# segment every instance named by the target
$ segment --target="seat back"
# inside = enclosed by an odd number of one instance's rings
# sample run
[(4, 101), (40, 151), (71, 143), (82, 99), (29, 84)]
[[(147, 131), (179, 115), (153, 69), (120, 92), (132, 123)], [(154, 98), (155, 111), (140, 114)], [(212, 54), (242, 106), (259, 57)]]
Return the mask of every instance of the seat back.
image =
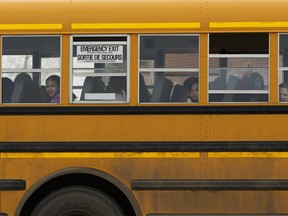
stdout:
[(105, 91), (105, 84), (99, 77), (95, 77), (88, 76), (85, 80), (83, 86), (80, 98), (80, 100), (85, 100), (85, 94), (88, 93), (104, 93)]
[(39, 91), (40, 103), (51, 103), (52, 98), (48, 95), (46, 88), (46, 87), (45, 85), (41, 85), (39, 88)]
[(153, 90), (150, 102), (170, 102), (170, 98), (171, 92), (173, 85), (172, 81), (162, 76), (158, 76), (155, 81)]
[[(226, 86), (226, 90), (236, 90), (237, 87), (240, 79), (237, 77), (233, 75), (230, 75), (227, 82)], [(232, 102), (233, 100), (233, 96), (235, 95), (231, 94), (225, 94), (223, 98), (223, 102)]]
[(151, 95), (147, 88), (146, 84), (145, 83), (144, 78), (142, 74), (140, 74), (139, 79), (139, 102), (149, 102), (151, 98)]
[(127, 89), (126, 81), (126, 77), (110, 77), (108, 87), (107, 85), (106, 92), (109, 93), (114, 93), (122, 95), (126, 95), (126, 87)]
[(184, 86), (177, 84), (176, 84), (173, 89), (173, 91), (171, 97), (171, 102), (187, 102), (188, 98), (187, 99), (186, 91), (184, 87)]
[(2, 102), (5, 103), (10, 103), (11, 101), (11, 97), (13, 92), (14, 86), (14, 84), (12, 80), (6, 77), (2, 78)]
[[(217, 77), (214, 81), (210, 82), (209, 83), (209, 90), (225, 90), (226, 88), (226, 77), (224, 76), (221, 76)], [(223, 94), (209, 94), (209, 102), (223, 102)]]
[(11, 103), (38, 103), (39, 101), (39, 87), (36, 83), (32, 81), (31, 76), (26, 73), (21, 73), (17, 75), (14, 81), (14, 87), (13, 92), (11, 98)]

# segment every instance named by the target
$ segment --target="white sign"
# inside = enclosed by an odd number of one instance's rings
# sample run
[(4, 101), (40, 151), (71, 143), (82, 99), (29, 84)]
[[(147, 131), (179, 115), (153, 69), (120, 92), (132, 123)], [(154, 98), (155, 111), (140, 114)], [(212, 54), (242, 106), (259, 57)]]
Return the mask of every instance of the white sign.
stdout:
[(80, 63), (88, 63), (86, 62), (93, 63), (123, 63), (123, 46), (121, 45), (79, 45), (81, 46), (77, 46), (77, 62)]

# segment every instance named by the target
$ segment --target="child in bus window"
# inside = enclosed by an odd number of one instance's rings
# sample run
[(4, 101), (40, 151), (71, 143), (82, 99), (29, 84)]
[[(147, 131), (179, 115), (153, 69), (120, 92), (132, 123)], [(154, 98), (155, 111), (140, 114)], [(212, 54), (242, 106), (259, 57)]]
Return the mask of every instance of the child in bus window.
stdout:
[(186, 91), (187, 98), (187, 102), (198, 102), (198, 78), (196, 77), (190, 76), (192, 77), (187, 78), (184, 82), (184, 84), (183, 84)]
[(288, 102), (288, 84), (286, 83), (281, 83), (279, 86), (279, 102)]
[(56, 75), (52, 75), (46, 79), (46, 90), (51, 99), (51, 103), (59, 103), (60, 101), (60, 77)]

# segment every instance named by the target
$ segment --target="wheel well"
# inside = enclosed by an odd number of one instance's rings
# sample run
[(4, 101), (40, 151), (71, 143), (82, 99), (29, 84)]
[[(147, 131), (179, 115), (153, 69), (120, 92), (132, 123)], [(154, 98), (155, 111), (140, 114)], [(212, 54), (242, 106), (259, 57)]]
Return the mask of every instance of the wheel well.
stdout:
[(46, 182), (33, 192), (33, 193), (27, 200), (23, 206), (19, 215), (20, 216), (25, 216), (30, 215), (35, 206), (46, 196), (52, 192), (59, 189), (64, 187), (75, 186), (86, 186), (98, 189), (109, 195), (111, 197), (121, 206), (126, 215), (137, 216), (131, 203), (125, 194), (116, 186), (107, 180), (100, 177), (89, 174), (83, 173), (70, 173), (72, 174), (67, 174), (56, 177)]

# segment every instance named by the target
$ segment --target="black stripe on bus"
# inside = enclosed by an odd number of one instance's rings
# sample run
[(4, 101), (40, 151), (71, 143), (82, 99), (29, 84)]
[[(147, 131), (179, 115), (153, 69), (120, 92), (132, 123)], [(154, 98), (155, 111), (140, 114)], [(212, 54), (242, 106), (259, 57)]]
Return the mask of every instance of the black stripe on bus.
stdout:
[(168, 179), (152, 180), (143, 180), (131, 180), (131, 190), (139, 190), (143, 191), (152, 190), (195, 190), (203, 190), (207, 191), (218, 190), (288, 190), (288, 180), (233, 180), (229, 179), (225, 180), (172, 180)]
[(0, 115), (99, 115), (105, 114), (126, 115), (145, 115), (149, 114), (166, 115), (174, 114), (177, 115), (190, 114), (195, 115), (228, 114), (288, 114), (288, 106), (279, 105), (279, 106), (222, 106), (60, 106), (57, 105), (53, 106), (31, 106), (27, 107), (13, 106), (0, 106)]
[(25, 180), (13, 179), (0, 179), (0, 191), (22, 190), (25, 190), (26, 188), (26, 182)]
[(0, 142), (0, 152), (288, 152), (288, 141), (220, 141), (215, 142)]

